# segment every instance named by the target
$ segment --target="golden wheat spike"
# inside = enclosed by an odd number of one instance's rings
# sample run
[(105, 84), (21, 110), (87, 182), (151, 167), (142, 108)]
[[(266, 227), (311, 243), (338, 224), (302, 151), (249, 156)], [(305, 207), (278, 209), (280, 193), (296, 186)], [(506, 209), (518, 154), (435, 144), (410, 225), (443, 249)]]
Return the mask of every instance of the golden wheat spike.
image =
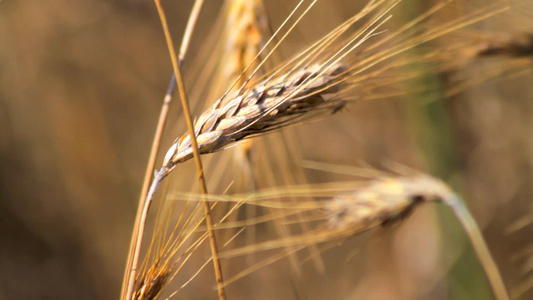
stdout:
[[(228, 145), (248, 136), (267, 132), (278, 128), (291, 121), (291, 119), (307, 112), (325, 108), (332, 110), (335, 106), (327, 97), (341, 90), (342, 73), (347, 68), (340, 64), (324, 68), (318, 64), (288, 76), (280, 76), (258, 84), (253, 88), (241, 95), (237, 95), (229, 100), (226, 105), (221, 106), (219, 101), (200, 116), (195, 125), (195, 132), (198, 138), (200, 152), (204, 154), (211, 153), (221, 150)], [(177, 164), (192, 158), (192, 152), (190, 144), (190, 136), (186, 134), (179, 138), (169, 149), (163, 161), (163, 165), (167, 173)]]

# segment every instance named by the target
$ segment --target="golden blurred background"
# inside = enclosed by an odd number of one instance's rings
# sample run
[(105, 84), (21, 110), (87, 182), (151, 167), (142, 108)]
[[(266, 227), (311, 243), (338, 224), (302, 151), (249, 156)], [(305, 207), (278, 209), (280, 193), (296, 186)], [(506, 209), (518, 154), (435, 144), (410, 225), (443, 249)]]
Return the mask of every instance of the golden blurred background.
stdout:
[[(0, 2), (0, 157), (1, 161), (0, 240), (0, 299), (112, 299), (118, 297), (139, 192), (158, 113), (171, 72), (170, 62), (159, 20), (152, 1), (4, 1)], [(509, 288), (518, 287), (527, 280), (531, 263), (527, 256), (516, 256), (530, 245), (533, 230), (528, 221), (533, 193), (533, 109), (532, 62), (530, 58), (522, 64), (523, 68), (509, 71), (495, 79), (483, 80), (484, 72), (509, 65), (505, 60), (469, 64), (459, 73), (467, 79), (480, 78), (479, 82), (444, 100), (447, 76), (435, 76), (422, 83), (435, 87), (432, 92), (395, 100), (381, 99), (357, 103), (338, 115), (292, 129), (297, 133), (303, 157), (308, 160), (350, 165), (363, 161), (375, 164), (393, 161), (423, 170), (450, 182), (464, 197), (481, 227)], [(444, 208), (427, 207), (422, 209), (395, 231), (383, 233), (378, 241), (372, 241), (349, 263), (344, 263), (349, 249), (339, 249), (323, 254), (329, 270), (326, 275), (312, 274), (304, 284), (308, 292), (304, 299), (490, 299), (490, 293), (479, 266), (458, 224)], [(292, 49), (312, 41), (355, 12), (360, 5), (350, 1), (320, 1), (298, 29), (299, 39), (290, 37), (281, 54), (288, 58)], [(533, 32), (533, 7), (525, 1), (516, 1), (519, 8), (476, 27), (483, 35)], [(291, 290), (275, 280), (276, 266), (243, 289), (255, 295), (239, 292), (239, 285), (228, 289), (241, 299), (296, 299)], [(179, 41), (193, 1), (163, 1), (175, 40)], [(221, 4), (206, 2), (190, 51), (191, 58), (199, 51)], [(265, 1), (273, 24), (279, 24), (295, 2)], [(216, 294), (210, 287), (200, 291), (188, 290), (181, 297), (193, 299), (215, 299)], [(181, 132), (171, 123), (163, 149)], [(318, 182), (336, 177), (310, 170), (307, 175)], [(529, 299), (533, 294), (529, 290), (519, 299)], [(200, 282), (215, 282), (206, 274)], [(181, 120), (175, 107), (173, 121)], [(185, 65), (186, 71), (197, 66)], [(484, 5), (484, 0), (471, 5)]]

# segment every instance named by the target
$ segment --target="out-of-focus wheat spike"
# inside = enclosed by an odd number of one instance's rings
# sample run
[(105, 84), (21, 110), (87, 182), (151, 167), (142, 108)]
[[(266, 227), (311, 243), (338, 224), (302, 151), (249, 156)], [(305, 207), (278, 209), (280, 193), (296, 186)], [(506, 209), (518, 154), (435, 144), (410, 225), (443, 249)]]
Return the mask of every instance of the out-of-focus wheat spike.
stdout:
[(334, 226), (347, 227), (358, 226), (362, 223), (366, 226), (385, 225), (405, 217), (413, 210), (415, 206), (423, 202), (434, 201), (442, 201), (451, 208), (462, 225), (468, 236), (480, 261), (495, 295), (497, 299), (507, 300), (509, 297), (501, 276), (476, 223), (461, 200), (448, 186), (438, 179), (425, 175), (418, 175), (410, 178), (387, 178), (371, 184), (364, 190), (355, 192), (354, 202), (350, 205), (341, 197), (335, 200), (329, 210), (330, 220)]
[(419, 175), (411, 177), (392, 177), (379, 179), (372, 182), (363, 189), (357, 190), (351, 194), (339, 196), (335, 197), (331, 204), (326, 207), (329, 226), (337, 228), (349, 228), (353, 226), (372, 227), (394, 223), (395, 221), (403, 219), (409, 215), (415, 207), (422, 203), (436, 200), (449, 198), (452, 192), (443, 182), (426, 175)]
[(491, 38), (477, 45), (473, 51), (475, 57), (516, 57), (514, 58), (527, 57), (533, 59), (533, 33), (524, 34), (511, 36), (502, 36)]
[[(213, 82), (209, 87), (208, 99), (215, 99), (231, 85), (236, 82), (233, 92), (244, 83), (244, 81), (259, 64), (259, 60), (255, 59), (259, 54), (262, 48), (271, 36), (266, 13), (262, 0), (226, 0), (225, 5), (225, 10), (223, 14), (224, 24), (220, 40), (220, 57), (213, 75)], [(251, 152), (252, 142), (242, 143), (232, 149), (232, 159), (235, 163), (236, 172), (239, 176), (235, 180), (237, 190), (249, 191), (256, 186), (253, 177), (253, 168), (250, 156)], [(253, 229), (245, 233), (253, 238)], [(213, 103), (207, 101), (203, 104), (206, 108)], [(221, 181), (216, 178), (212, 179), (216, 181)], [(228, 174), (220, 174), (221, 177)], [(263, 72), (257, 74), (262, 75)]]
[[(325, 189), (321, 187), (304, 186), (301, 190), (297, 187), (290, 187), (285, 190), (267, 191), (264, 197), (261, 193), (250, 196), (242, 196), (249, 199), (244, 201), (239, 197), (233, 197), (247, 204), (289, 209), (298, 209), (321, 215), (324, 222), (320, 234), (305, 234), (285, 240), (270, 241), (224, 252), (221, 257), (229, 257), (237, 254), (241, 255), (250, 252), (276, 248), (286, 245), (298, 245), (302, 243), (320, 243), (336, 237), (351, 235), (369, 230), (378, 226), (391, 224), (408, 216), (418, 205), (428, 202), (435, 202), (450, 198), (453, 193), (443, 182), (428, 175), (420, 174), (409, 176), (393, 176), (392, 175), (376, 177), (363, 181), (327, 184)], [(300, 202), (295, 203), (285, 202), (279, 197), (286, 197), (292, 193), (298, 197), (311, 197), (330, 198), (326, 201), (314, 201), (306, 203)], [(224, 199), (216, 198), (218, 202)], [(231, 202), (231, 198), (226, 198)]]
[[(270, 36), (266, 12), (262, 0), (231, 0), (225, 26), (227, 38), (225, 41), (224, 55), (222, 55), (221, 68), (221, 76), (227, 84), (224, 84), (225, 88), (234, 81), (238, 77), (245, 78), (250, 75), (250, 71), (243, 73), (245, 69), (252, 70), (257, 66), (258, 61), (253, 59), (259, 54), (259, 52)], [(242, 80), (236, 83), (238, 87), (243, 83)]]
[[(286, 247), (294, 252), (304, 249), (308, 246), (345, 238), (362, 233), (381, 226), (388, 226), (408, 217), (416, 207), (423, 203), (434, 202), (442, 202), (451, 208), (461, 223), (471, 242), (497, 299), (509, 300), (502, 278), (477, 225), (465, 206), (455, 193), (442, 181), (428, 175), (418, 173), (416, 174), (400, 176), (396, 175), (378, 176), (365, 181), (352, 183), (352, 190), (343, 192), (324, 189), (314, 190), (312, 186), (298, 192), (298, 188), (290, 188), (285, 191), (279, 191), (278, 195), (274, 192), (268, 192), (261, 197), (261, 193), (251, 196), (240, 197), (226, 198), (229, 202), (238, 200), (246, 204), (273, 207), (277, 206), (289, 210), (300, 210), (311, 215), (320, 215), (323, 221), (307, 232), (284, 239), (272, 240), (227, 251), (221, 253), (221, 258), (228, 258), (253, 252), (277, 249)], [(300, 197), (306, 194), (310, 197), (325, 197), (329, 194), (329, 201), (313, 201), (309, 203), (299, 203), (284, 202), (280, 195), (289, 195), (292, 189)], [(234, 277), (226, 280), (226, 284), (233, 282), (253, 272), (261, 267), (283, 258), (280, 253), (275, 255), (243, 271)], [(343, 191), (346, 187), (343, 183), (340, 187)]]
[[(204, 220), (199, 203), (191, 206), (187, 201), (178, 218), (171, 229), (167, 231), (170, 220), (173, 217), (172, 210), (167, 207), (160, 208), (160, 213), (164, 213), (157, 221), (159, 225), (155, 227), (150, 247), (136, 279), (135, 294), (135, 299), (156, 299), (161, 293), (166, 284), (174, 278), (184, 266), (196, 250), (209, 238), (207, 233), (198, 233), (197, 230)], [(217, 204), (211, 204), (211, 209)]]
[[(217, 39), (215, 52), (211, 49), (204, 59), (217, 60), (209, 63), (210, 67), (205, 71), (209, 72), (210, 81), (206, 80), (207, 74), (194, 86), (192, 92), (204, 90), (209, 92), (203, 94), (202, 102), (205, 109), (216, 99), (232, 84), (236, 81), (236, 87), (240, 86), (243, 82), (259, 64), (260, 60), (254, 58), (260, 55), (261, 50), (271, 36), (267, 15), (262, 0), (226, 0), (217, 25), (221, 28), (214, 28), (214, 33)], [(205, 61), (202, 61), (199, 69), (206, 69)], [(209, 86), (202, 86), (208, 81)]]
[[(471, 32), (462, 40), (469, 40), (442, 51), (441, 55), (436, 57), (435, 63), (438, 65), (437, 72), (441, 74), (447, 86), (445, 95), (451, 97), (471, 87), (495, 80), (516, 76), (528, 74), (533, 71), (532, 65), (533, 59), (533, 32), (517, 34), (509, 33), (487, 33), (483, 34)], [(477, 70), (475, 77), (471, 74), (473, 67)]]

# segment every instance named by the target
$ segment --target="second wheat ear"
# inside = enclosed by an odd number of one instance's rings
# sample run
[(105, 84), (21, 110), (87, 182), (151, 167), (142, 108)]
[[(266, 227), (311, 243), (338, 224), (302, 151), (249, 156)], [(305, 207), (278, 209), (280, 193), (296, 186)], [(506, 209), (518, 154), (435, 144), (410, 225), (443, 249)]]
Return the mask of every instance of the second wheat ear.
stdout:
[[(394, 224), (409, 217), (417, 207), (426, 203), (443, 203), (451, 209), (461, 224), (471, 243), (497, 300), (510, 300), (502, 277), (477, 224), (460, 197), (441, 180), (422, 173), (401, 176), (388, 174), (384, 172), (365, 181), (349, 182), (287, 188), (283, 189), (260, 191), (254, 194), (246, 194), (229, 197), (210, 195), (211, 201), (227, 201), (267, 207), (273, 207), (307, 213), (315, 220), (324, 220), (314, 230), (286, 238), (266, 241), (255, 245), (249, 245), (221, 253), (220, 258), (229, 258), (257, 252), (292, 246), (293, 251), (299, 251), (311, 245), (348, 238), (379, 227)], [(258, 269), (257, 265), (253, 266), (226, 280), (226, 285), (234, 282)], [(282, 199), (288, 196), (309, 198), (317, 196), (317, 199), (306, 202), (287, 202)], [(280, 253), (266, 259), (269, 263), (284, 258), (288, 253)], [(198, 199), (197, 195), (182, 195), (177, 194), (176, 198)], [(230, 223), (220, 225), (231, 227)], [(241, 222), (234, 226), (244, 226)], [(257, 264), (263, 266), (264, 261)]]
[[(361, 221), (378, 224), (387, 224), (408, 215), (415, 207), (424, 202), (442, 202), (452, 210), (467, 234), (497, 299), (502, 300), (510, 299), (498, 269), (487, 246), (480, 229), (462, 200), (444, 182), (426, 175), (417, 175), (419, 176), (407, 177), (387, 178), (376, 181), (371, 184), (367, 188), (357, 192), (349, 198), (339, 197), (328, 207), (332, 226), (350, 227), (352, 223), (360, 227)], [(356, 202), (349, 201), (353, 198)]]

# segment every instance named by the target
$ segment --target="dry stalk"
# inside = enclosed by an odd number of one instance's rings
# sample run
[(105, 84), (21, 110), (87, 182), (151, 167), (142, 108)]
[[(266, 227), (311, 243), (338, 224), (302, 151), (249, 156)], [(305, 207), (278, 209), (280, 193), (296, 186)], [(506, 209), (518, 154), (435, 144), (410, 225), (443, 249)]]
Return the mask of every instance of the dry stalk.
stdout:
[[(155, 161), (158, 152), (162, 134), (165, 126), (176, 82), (174, 74), (171, 78), (168, 90), (164, 98), (150, 152), (147, 166), (145, 173), (132, 235), (121, 293), (121, 299), (131, 299), (140, 251), (144, 229), (144, 225), (150, 205), (150, 200), (146, 199), (153, 171), (155, 167)], [(196, 1), (187, 24), (180, 48), (179, 61), (183, 62), (188, 48), (191, 35), (196, 23), (197, 18), (204, 0)]]
[[(181, 101), (188, 129), (191, 137), (190, 140), (190, 144), (197, 169), (198, 180), (200, 185), (200, 189), (203, 195), (206, 196), (208, 192), (207, 191), (198, 145), (196, 138), (188, 101), (186, 95), (185, 88), (179, 64), (168, 27), (168, 25), (164, 11), (159, 0), (154, 0), (156, 6), (159, 14), (164, 31), (169, 51)], [(218, 290), (218, 296), (220, 300), (224, 300), (226, 298), (222, 274), (222, 269), (218, 257), (218, 252), (211, 214), (210, 206), (206, 201), (202, 201), (202, 205), (204, 209), (205, 221), (207, 225), (213, 263)], [(148, 193), (147, 199), (151, 199), (150, 189)], [(154, 180), (155, 182), (157, 179), (157, 174)]]
[[(530, 76), (533, 71), (533, 35), (531, 19), (532, 8), (531, 1), (513, 1), (511, 8), (514, 13), (510, 19), (512, 18), (512, 28), (505, 28), (507, 32), (488, 33), (484, 34), (482, 41), (474, 45), (467, 51), (471, 56), (472, 64), (481, 62), (490, 65), (486, 68), (487, 72), (484, 70), (478, 73), (488, 73), (490, 76), (485, 76), (480, 80), (470, 83), (470, 85), (485, 81), (520, 75)], [(533, 288), (533, 277), (529, 275), (533, 268), (531, 265), (531, 256), (533, 247), (529, 245), (510, 258), (514, 262), (523, 259), (527, 259), (524, 267), (520, 270), (524, 279), (516, 286), (511, 288), (510, 292), (513, 299), (528, 298), (525, 294)], [(505, 229), (507, 234), (515, 233), (533, 224), (533, 219), (531, 215), (527, 215), (525, 217), (511, 221), (509, 226)], [(518, 29), (520, 33), (515, 33)]]
[[(123, 290), (123, 298), (129, 299), (133, 296), (144, 300), (143, 296), (149, 299), (157, 297), (168, 278), (168, 274), (172, 271), (173, 267), (166, 266), (160, 269), (157, 262), (150, 268), (148, 273), (141, 276), (139, 287), (134, 295), (132, 295), (134, 286), (135, 270), (137, 264), (143, 232), (147, 214), (151, 203), (152, 197), (145, 197), (145, 190), (143, 187), (143, 192), (139, 206), (141, 208), (136, 219), (132, 241), (132, 251), (130, 251), (124, 284), (126, 291)], [(156, 5), (161, 19), (171, 58), (174, 71), (173, 77), (176, 81), (184, 110), (188, 127), (192, 129), (192, 123), (182, 77), (179, 65), (183, 60), (188, 47), (188, 42), (203, 1), (196, 1), (195, 5), (187, 26), (180, 52), (180, 57), (178, 62), (170, 35), (165, 15), (163, 10), (159, 1), (155, 0)], [(218, 287), (219, 299), (225, 299), (225, 293), (223, 285), (222, 273), (217, 254), (218, 253), (216, 241), (212, 227), (213, 225), (210, 213), (210, 206), (204, 201), (205, 222), (210, 229), (208, 234), (212, 251), (212, 259), (215, 269), (215, 273)], [(152, 150), (151, 157), (155, 157), (159, 142), (160, 134), (164, 125), (173, 87), (171, 83), (162, 111), (156, 136)], [(193, 137), (191, 142), (197, 166), (201, 190), (205, 196), (207, 191), (203, 174), (202, 166), (197, 149), (196, 139)], [(143, 281), (148, 276), (154, 276), (153, 280), (149, 281)], [(151, 158), (148, 169), (147, 174), (152, 167), (153, 158)], [(154, 270), (158, 270), (158, 272), (151, 272)]]

